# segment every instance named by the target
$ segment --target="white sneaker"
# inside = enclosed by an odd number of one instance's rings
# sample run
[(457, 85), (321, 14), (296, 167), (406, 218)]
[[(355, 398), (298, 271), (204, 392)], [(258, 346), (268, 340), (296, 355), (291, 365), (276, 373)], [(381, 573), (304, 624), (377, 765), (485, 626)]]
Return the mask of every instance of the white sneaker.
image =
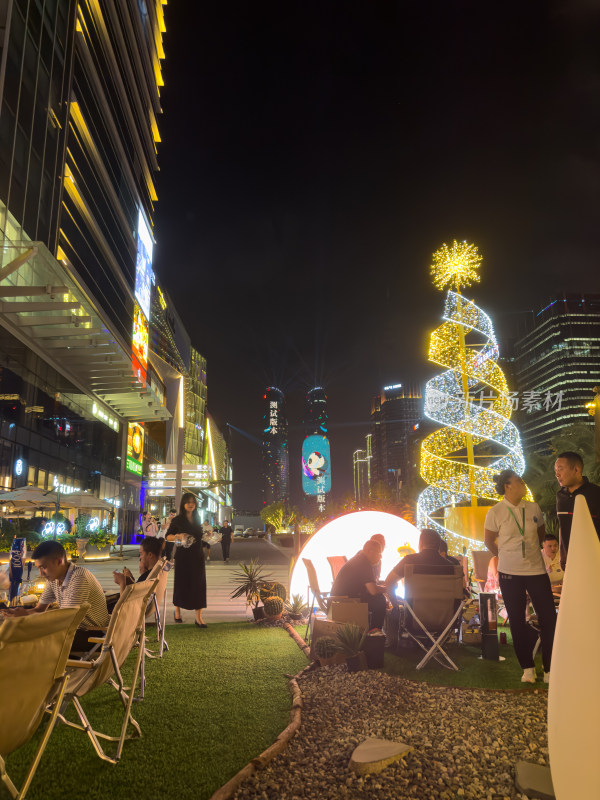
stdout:
[(520, 682), (535, 683), (536, 681), (536, 673), (535, 668), (525, 668)]
[(545, 684), (549, 684), (550, 676), (550, 672), (544, 672), (544, 676), (543, 680)]

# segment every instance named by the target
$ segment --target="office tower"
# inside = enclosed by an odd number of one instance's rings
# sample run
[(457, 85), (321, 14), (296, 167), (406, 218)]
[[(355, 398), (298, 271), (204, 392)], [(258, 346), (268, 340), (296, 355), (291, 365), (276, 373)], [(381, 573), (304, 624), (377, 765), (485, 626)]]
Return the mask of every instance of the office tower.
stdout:
[(376, 483), (381, 482), (389, 486), (397, 495), (402, 485), (416, 478), (416, 467), (411, 456), (410, 442), (415, 426), (423, 416), (423, 401), (420, 391), (410, 389), (399, 383), (384, 387), (381, 392), (373, 398), (371, 412), (371, 436), (372, 458), (370, 462), (371, 468), (371, 487)]
[(289, 465), (288, 442), (288, 425), (286, 415), (284, 394), (277, 387), (268, 387), (264, 395), (265, 411), (263, 419), (262, 455), (263, 461), (263, 506), (280, 501), (285, 503), (289, 502)]
[(328, 429), (327, 398), (325, 390), (321, 387), (315, 387), (307, 393), (307, 403), (303, 422), (305, 433), (305, 437), (302, 447), (302, 485), (304, 496), (304, 507), (308, 515), (325, 512), (327, 504), (327, 499), (331, 491), (331, 457), (329, 440), (327, 435)]
[[(81, 3), (65, 2), (11, 2), (0, 4), (0, 31), (3, 65), (0, 75), (0, 233), (3, 245), (0, 274), (3, 302), (0, 310), (2, 482), (6, 487), (22, 480), (48, 489), (55, 485), (91, 489), (121, 508), (120, 531), (135, 531), (139, 517), (144, 423), (169, 417), (164, 404), (164, 376), (148, 361), (148, 329), (152, 283), (153, 224), (160, 101), (163, 19), (163, 4), (158, 0)], [(10, 465), (18, 458), (28, 467), (15, 477)]]
[(593, 425), (585, 405), (594, 399), (594, 387), (600, 384), (600, 294), (561, 294), (536, 313), (528, 333), (516, 343), (516, 374), (519, 391), (513, 402), (517, 407), (526, 458), (528, 452), (548, 452), (550, 439), (561, 429), (576, 422)]

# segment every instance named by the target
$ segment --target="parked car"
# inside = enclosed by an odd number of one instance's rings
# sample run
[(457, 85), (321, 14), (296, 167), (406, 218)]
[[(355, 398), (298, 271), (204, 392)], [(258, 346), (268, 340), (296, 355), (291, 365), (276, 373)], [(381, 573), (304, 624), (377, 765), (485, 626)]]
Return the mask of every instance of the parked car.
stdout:
[(255, 528), (251, 527), (249, 527), (244, 530), (243, 534), (244, 538), (248, 538), (254, 536), (256, 536), (257, 532)]
[(244, 526), (242, 525), (236, 525), (234, 528), (233, 537), (236, 538), (242, 538), (244, 534)]

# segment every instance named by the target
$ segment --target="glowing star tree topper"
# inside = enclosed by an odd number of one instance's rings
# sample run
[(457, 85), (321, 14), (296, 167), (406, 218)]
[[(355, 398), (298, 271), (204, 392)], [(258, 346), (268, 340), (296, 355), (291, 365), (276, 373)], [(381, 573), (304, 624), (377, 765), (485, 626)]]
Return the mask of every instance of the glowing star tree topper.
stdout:
[(452, 285), (458, 293), (462, 287), (466, 287), (480, 280), (478, 272), (482, 259), (475, 245), (464, 242), (460, 243), (454, 240), (451, 248), (445, 243), (433, 255), (433, 261), (430, 267), (434, 285), (441, 290)]
[[(428, 485), (418, 498), (416, 526), (437, 529), (448, 541), (454, 554), (463, 555), (463, 548), (477, 548), (481, 545), (483, 521), (487, 508), (478, 508), (478, 499), (498, 501), (492, 476), (508, 468), (522, 475), (525, 465), (519, 434), (511, 420), (512, 404), (505, 376), (498, 364), (498, 347), (491, 319), (475, 304), (460, 293), (460, 288), (479, 280), (478, 270), (482, 260), (475, 245), (455, 242), (451, 248), (444, 244), (434, 255), (431, 270), (434, 283), (440, 289), (448, 286), (443, 316), (444, 323), (431, 333), (428, 360), (445, 368), (444, 372), (431, 379), (426, 385), (424, 415), (441, 426), (424, 438), (421, 447), (420, 474)], [(468, 502), (472, 508), (463, 507)]]

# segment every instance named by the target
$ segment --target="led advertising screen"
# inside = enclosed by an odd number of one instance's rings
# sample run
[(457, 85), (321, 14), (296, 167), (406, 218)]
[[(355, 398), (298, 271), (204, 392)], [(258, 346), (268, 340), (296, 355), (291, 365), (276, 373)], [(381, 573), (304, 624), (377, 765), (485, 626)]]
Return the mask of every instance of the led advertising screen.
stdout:
[(311, 435), (305, 439), (302, 448), (302, 487), (305, 494), (311, 496), (323, 496), (331, 491), (330, 445), (327, 436)]
[(144, 427), (139, 423), (135, 422), (128, 425), (127, 453), (126, 468), (131, 473), (142, 476), (142, 468), (144, 441)]
[(133, 355), (137, 360), (145, 372), (147, 370), (148, 348), (149, 335), (148, 332), (148, 324), (139, 305), (135, 302), (134, 307), (134, 320), (132, 340), (132, 349)]
[(153, 242), (151, 233), (145, 221), (143, 214), (139, 210), (138, 221), (137, 248), (136, 267), (135, 296), (147, 320), (150, 319), (151, 286), (154, 281), (154, 277), (152, 269), (152, 264)]

